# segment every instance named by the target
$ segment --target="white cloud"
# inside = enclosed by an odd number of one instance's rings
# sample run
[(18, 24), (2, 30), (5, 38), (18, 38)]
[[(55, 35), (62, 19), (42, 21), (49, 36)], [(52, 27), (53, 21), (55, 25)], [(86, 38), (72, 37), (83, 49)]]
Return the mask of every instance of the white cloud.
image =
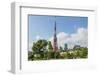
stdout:
[[(78, 28), (76, 33), (70, 34), (63, 32), (58, 33), (57, 35), (58, 43), (58, 47), (61, 46), (63, 47), (66, 42), (68, 44), (68, 48), (73, 48), (75, 44), (76, 45), (79, 45), (83, 47), (87, 47), (88, 45), (88, 34), (87, 29), (83, 28)], [(52, 43), (53, 46), (53, 37), (51, 37), (50, 40)]]
[[(73, 48), (75, 44), (76, 45), (79, 45), (83, 47), (87, 47), (88, 45), (88, 33), (87, 29), (83, 28), (78, 28), (76, 33), (69, 34), (64, 32), (61, 32), (57, 34), (58, 43), (58, 47), (61, 46), (63, 47), (66, 42), (68, 44), (68, 48)], [(40, 39), (43, 39), (41, 36), (37, 35), (35, 39), (37, 39), (33, 41), (36, 41)], [(29, 43), (29, 51), (32, 51), (32, 48), (33, 42), (31, 43)], [(52, 44), (53, 46), (53, 35), (49, 40), (50, 40)]]

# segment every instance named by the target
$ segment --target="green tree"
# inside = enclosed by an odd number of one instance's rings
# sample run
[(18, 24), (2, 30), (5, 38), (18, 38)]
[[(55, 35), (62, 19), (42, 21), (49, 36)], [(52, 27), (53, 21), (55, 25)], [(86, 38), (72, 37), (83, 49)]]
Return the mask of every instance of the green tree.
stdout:
[(63, 49), (60, 45), (60, 51), (63, 51)]
[(34, 56), (32, 51), (28, 51), (28, 58), (29, 62), (30, 60), (34, 60)]
[(87, 58), (87, 56), (88, 52), (86, 48), (81, 48), (80, 53), (80, 58)]
[(48, 51), (48, 59), (54, 59), (55, 57), (55, 52), (53, 51)]
[(48, 48), (47, 59), (49, 59), (54, 58), (54, 54), (53, 49), (51, 42), (52, 41), (48, 41)]
[[(47, 48), (47, 43), (49, 43), (45, 40), (38, 40), (38, 41), (33, 43), (32, 49), (33, 53), (37, 56), (35, 57), (41, 58), (45, 57), (44, 56), (44, 52), (47, 51), (46, 46)], [(41, 57), (39, 57), (39, 56), (40, 56)]]
[(46, 50), (47, 42), (46, 40), (38, 40), (37, 42), (33, 43), (32, 49), (34, 51), (32, 52), (39, 53), (42, 51), (44, 51), (45, 48)]
[(76, 50), (74, 52), (74, 57), (77, 58), (87, 58), (88, 53), (88, 49), (87, 48), (79, 47), (81, 48), (76, 48)]
[(60, 52), (59, 51), (55, 51), (54, 54), (54, 59), (59, 59), (60, 57)]
[(52, 41), (48, 41), (48, 48), (49, 52), (50, 50), (54, 50), (53, 49), (51, 42)]

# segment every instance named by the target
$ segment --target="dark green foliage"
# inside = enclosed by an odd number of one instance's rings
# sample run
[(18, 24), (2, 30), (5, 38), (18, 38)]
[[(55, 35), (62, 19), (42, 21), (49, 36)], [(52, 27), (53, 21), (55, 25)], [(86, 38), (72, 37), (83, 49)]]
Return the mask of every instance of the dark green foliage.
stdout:
[(49, 50), (53, 50), (53, 49), (52, 45), (50, 41), (48, 41), (48, 48)]
[(45, 40), (39, 40), (35, 43), (33, 43), (33, 45), (32, 49), (35, 54), (41, 54), (45, 51), (44, 50), (46, 51), (47, 41)]
[(34, 60), (34, 56), (33, 53), (34, 52), (28, 51), (28, 60)]
[(67, 58), (69, 59), (73, 59), (74, 58), (74, 54), (69, 52), (67, 52)]
[(63, 51), (63, 49), (60, 45), (60, 51)]
[(51, 42), (46, 40), (38, 40), (38, 41), (33, 43), (32, 51), (28, 51), (28, 59), (29, 61), (36, 60), (43, 60), (58, 59), (72, 59), (87, 58), (88, 56), (88, 48), (82, 47), (78, 46), (80, 45), (75, 45), (73, 49), (68, 49), (68, 47), (66, 43), (64, 46), (64, 50), (60, 45), (60, 49), (57, 51), (53, 51), (53, 48)]
[(59, 59), (60, 57), (60, 52), (54, 52), (54, 55), (55, 59)]

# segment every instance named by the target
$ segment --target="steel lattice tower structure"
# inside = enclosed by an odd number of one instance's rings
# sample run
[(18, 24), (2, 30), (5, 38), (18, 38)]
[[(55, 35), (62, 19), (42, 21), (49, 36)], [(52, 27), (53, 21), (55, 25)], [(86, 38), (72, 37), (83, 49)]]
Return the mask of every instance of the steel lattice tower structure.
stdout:
[(56, 22), (55, 20), (54, 29), (54, 33), (53, 46), (53, 51), (57, 51), (58, 49), (57, 39), (56, 32)]

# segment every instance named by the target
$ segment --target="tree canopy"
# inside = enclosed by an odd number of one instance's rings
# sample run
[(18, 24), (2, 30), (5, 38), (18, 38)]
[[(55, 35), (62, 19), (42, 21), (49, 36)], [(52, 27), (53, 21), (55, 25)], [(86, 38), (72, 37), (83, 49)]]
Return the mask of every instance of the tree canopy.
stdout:
[(72, 48), (74, 49), (68, 49), (68, 47), (67, 43), (63, 46), (65, 47), (60, 46), (58, 51), (53, 51), (53, 47), (51, 43), (51, 41), (43, 40), (45, 39), (41, 39), (35, 42), (33, 42), (32, 51), (30, 52), (29, 50), (28, 55), (28, 60), (42, 60), (57, 59), (74, 59), (83, 58), (87, 58), (88, 56), (88, 48), (86, 47), (82, 47), (78, 45), (76, 45)]

